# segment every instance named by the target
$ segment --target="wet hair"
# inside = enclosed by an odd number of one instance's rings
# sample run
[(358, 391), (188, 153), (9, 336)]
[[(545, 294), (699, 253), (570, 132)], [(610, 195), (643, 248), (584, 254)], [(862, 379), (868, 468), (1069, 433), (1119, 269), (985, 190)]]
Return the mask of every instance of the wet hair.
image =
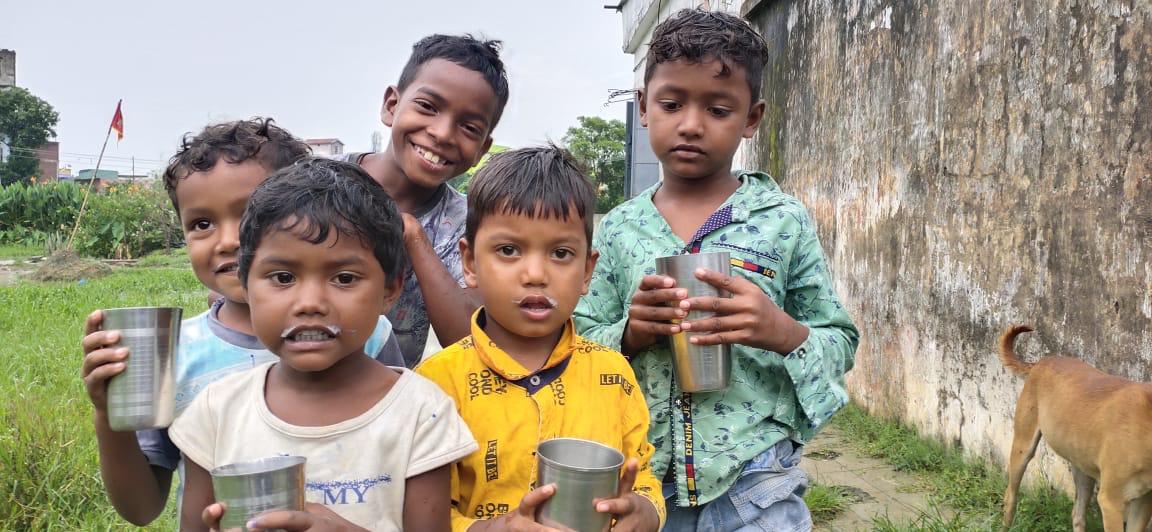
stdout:
[(470, 184), (467, 197), (468, 207), (465, 229), (465, 238), (470, 245), (474, 242), (479, 226), (485, 216), (496, 213), (522, 215), (531, 218), (554, 218), (568, 221), (573, 210), (583, 221), (586, 236), (590, 247), (592, 238), (593, 212), (596, 204), (594, 188), (580, 165), (567, 150), (550, 144), (543, 146), (524, 148), (502, 152), (495, 155), (477, 172)]
[(238, 271), (241, 282), (245, 287), (255, 253), (264, 236), (274, 231), (291, 231), (312, 244), (323, 243), (335, 229), (338, 236), (358, 238), (361, 244), (373, 251), (389, 282), (402, 273), (407, 265), (403, 242), (403, 222), (395, 203), (379, 184), (357, 165), (329, 159), (308, 158), (274, 173), (253, 192), (241, 221)]
[(761, 98), (763, 71), (769, 57), (769, 49), (763, 37), (751, 26), (741, 18), (721, 12), (692, 9), (683, 9), (657, 26), (654, 31), (646, 58), (644, 81), (645, 87), (653, 76), (656, 67), (661, 63), (680, 60), (695, 64), (717, 58), (722, 66), (718, 77), (730, 77), (733, 66), (743, 67), (754, 104)]
[(257, 118), (209, 125), (196, 135), (185, 133), (180, 149), (171, 159), (163, 175), (164, 185), (175, 209), (179, 212), (176, 191), (179, 182), (193, 173), (210, 171), (222, 159), (229, 163), (238, 164), (254, 159), (271, 172), (287, 166), (310, 154), (310, 149), (305, 143), (274, 123), (272, 118)]
[(412, 83), (425, 63), (434, 59), (444, 59), (481, 74), (496, 96), (497, 107), (488, 130), (493, 129), (499, 121), (509, 96), (509, 90), (507, 76), (503, 62), (498, 55), (503, 44), (499, 40), (481, 40), (469, 35), (451, 35), (433, 34), (421, 39), (413, 45), (412, 52), (402, 71), (397, 87), (401, 93)]

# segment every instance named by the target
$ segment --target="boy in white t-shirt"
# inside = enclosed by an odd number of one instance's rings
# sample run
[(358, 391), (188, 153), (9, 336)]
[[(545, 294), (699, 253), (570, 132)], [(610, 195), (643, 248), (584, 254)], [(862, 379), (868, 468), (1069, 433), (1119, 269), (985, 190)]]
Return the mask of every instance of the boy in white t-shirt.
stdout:
[(354, 164), (311, 158), (274, 174), (253, 193), (241, 223), (239, 276), (246, 289), (256, 335), (280, 360), (218, 381), (202, 391), (171, 427), (170, 436), (186, 458), (187, 477), (181, 518), (182, 530), (214, 529), (223, 509), (214, 500), (209, 471), (221, 465), (279, 455), (305, 455), (306, 497), (309, 503), (305, 512), (270, 512), (252, 520), (247, 528), (305, 530), (339, 521), (372, 530), (448, 530), (449, 523), (450, 465), (478, 448), (452, 401), (432, 383), (404, 368), (391, 368), (363, 355), (364, 346), (379, 317), (396, 299), (404, 263), (401, 219), (392, 200), (372, 178)]

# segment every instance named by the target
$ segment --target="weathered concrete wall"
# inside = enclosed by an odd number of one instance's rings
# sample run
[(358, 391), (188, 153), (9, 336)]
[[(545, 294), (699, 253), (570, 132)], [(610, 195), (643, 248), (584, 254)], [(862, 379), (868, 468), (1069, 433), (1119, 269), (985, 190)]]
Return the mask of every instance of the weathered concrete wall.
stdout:
[[(942, 440), (1003, 463), (1010, 445), (1012, 413), (1022, 380), (1004, 370), (994, 354), (997, 336), (1008, 324), (1032, 323), (1039, 332), (1021, 338), (1018, 350), (1030, 359), (1058, 351), (1078, 356), (1111, 373), (1152, 381), (1152, 4), (1146, 0), (776, 1), (745, 2), (745, 13), (769, 40), (776, 58), (766, 74), (767, 119), (753, 143), (752, 166), (770, 170), (815, 213), (840, 291), (864, 334), (849, 383), (855, 399), (874, 412), (897, 416)], [(1067, 467), (1044, 449), (1031, 469), (1069, 486)]]

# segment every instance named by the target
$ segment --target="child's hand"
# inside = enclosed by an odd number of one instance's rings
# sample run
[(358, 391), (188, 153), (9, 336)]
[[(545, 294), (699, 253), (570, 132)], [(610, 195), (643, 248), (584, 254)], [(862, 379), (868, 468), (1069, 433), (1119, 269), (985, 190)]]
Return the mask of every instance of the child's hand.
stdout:
[(469, 532), (562, 532), (535, 522), (536, 509), (554, 495), (556, 487), (553, 483), (534, 489), (526, 494), (517, 508), (508, 513), (496, 518), (484, 521), (478, 521), (469, 528)]
[(405, 212), (401, 214), (403, 224), (403, 239), (406, 245), (421, 239), (427, 239), (426, 234), (418, 218), (409, 213)]
[(214, 531), (220, 530), (220, 526), (219, 523), (223, 515), (225, 508), (224, 503), (217, 502), (209, 505), (202, 512), (202, 520), (204, 524)]
[(694, 272), (696, 277), (715, 287), (732, 293), (730, 298), (707, 296), (691, 298), (680, 302), (680, 310), (715, 312), (716, 316), (699, 320), (685, 321), (679, 325), (683, 330), (698, 333), (689, 337), (691, 343), (700, 345), (739, 344), (764, 349), (783, 354), (791, 353), (807, 339), (808, 329), (779, 308), (757, 285), (743, 278), (722, 274), (716, 271), (699, 268)]
[(96, 310), (87, 317), (85, 325), (85, 336), (82, 341), (84, 356), (82, 367), (82, 375), (89, 398), (98, 414), (107, 412), (107, 380), (125, 370), (128, 353), (128, 347), (108, 348), (120, 340), (120, 331), (100, 331), (103, 320), (102, 311)]
[(675, 280), (670, 277), (655, 275), (647, 275), (642, 278), (637, 290), (632, 298), (628, 313), (628, 319), (621, 342), (622, 351), (627, 354), (632, 354), (645, 347), (654, 344), (659, 336), (669, 336), (681, 332), (680, 326), (670, 322), (682, 319), (686, 316), (686, 312), (677, 307), (676, 303), (687, 297), (687, 289), (675, 288)]
[(656, 509), (650, 501), (635, 493), (633, 489), (638, 470), (638, 459), (630, 458), (625, 465), (619, 486), (616, 498), (596, 500), (596, 511), (602, 513), (610, 513), (617, 519), (612, 531), (638, 531), (655, 532), (659, 527), (659, 516)]
[[(245, 528), (249, 530), (257, 530), (276, 529), (290, 531), (334, 532), (357, 531), (365, 529), (345, 520), (323, 505), (312, 503), (307, 503), (304, 511), (276, 510), (266, 512), (254, 518), (247, 523)], [(213, 530), (220, 530), (219, 523), (225, 508), (224, 504), (217, 502), (206, 507), (202, 514), (203, 522)]]
[(249, 521), (246, 526), (250, 530), (267, 530), (271, 529), (291, 531), (334, 532), (340, 532), (361, 531), (365, 529), (346, 520), (325, 506), (315, 503), (306, 503), (304, 511), (279, 510), (266, 512)]

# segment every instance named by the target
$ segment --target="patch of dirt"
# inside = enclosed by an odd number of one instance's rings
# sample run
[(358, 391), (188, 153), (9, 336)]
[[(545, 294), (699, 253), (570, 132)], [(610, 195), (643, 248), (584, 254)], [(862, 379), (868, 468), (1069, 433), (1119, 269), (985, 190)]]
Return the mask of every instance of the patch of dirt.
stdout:
[(80, 257), (71, 251), (57, 251), (43, 260), (31, 274), (29, 278), (36, 281), (78, 281), (82, 279), (92, 279), (100, 277), (111, 272), (112, 268), (108, 265), (96, 260)]
[(853, 504), (865, 502), (870, 502), (876, 500), (873, 496), (864, 490), (860, 488), (852, 486), (835, 486), (842, 491), (846, 500)]
[(815, 460), (834, 460), (841, 455), (838, 451), (830, 449), (815, 451), (804, 454), (804, 457)]
[(31, 271), (31, 265), (21, 261), (7, 259), (5, 260), (0, 260), (0, 285), (13, 284), (17, 282), (19, 278), (27, 274)]

